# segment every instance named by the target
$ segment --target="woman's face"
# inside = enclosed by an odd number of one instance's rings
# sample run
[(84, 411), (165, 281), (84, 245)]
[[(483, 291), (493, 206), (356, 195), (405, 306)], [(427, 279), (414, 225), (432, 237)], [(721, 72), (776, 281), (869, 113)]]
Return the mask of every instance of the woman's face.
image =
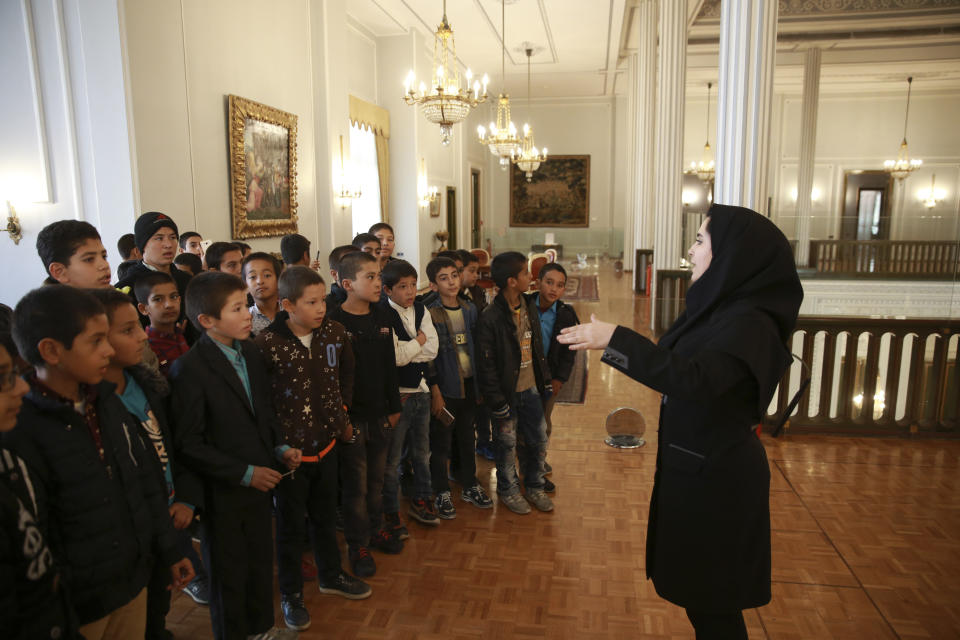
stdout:
[(708, 229), (708, 225), (709, 217), (706, 217), (697, 232), (696, 239), (688, 252), (688, 258), (692, 268), (691, 284), (700, 278), (710, 265), (712, 258), (712, 248), (710, 235)]

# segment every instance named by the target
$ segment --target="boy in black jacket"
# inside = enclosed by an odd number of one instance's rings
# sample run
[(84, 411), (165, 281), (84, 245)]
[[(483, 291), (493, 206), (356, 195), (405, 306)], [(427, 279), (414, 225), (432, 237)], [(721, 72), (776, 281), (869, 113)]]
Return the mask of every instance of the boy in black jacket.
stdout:
[(283, 476), (273, 467), (279, 462), (294, 470), (300, 464), (301, 451), (282, 444), (278, 423), (272, 409), (266, 363), (258, 348), (248, 340), (252, 321), (246, 302), (246, 288), (237, 276), (219, 272), (205, 272), (192, 279), (186, 293), (187, 316), (203, 334), (189, 352), (176, 360), (171, 372), (173, 392), (171, 404), (176, 452), (185, 465), (203, 479), (205, 490), (202, 543), (204, 563), (210, 575), (211, 615), (215, 639), (241, 640), (261, 634), (271, 638), (296, 637), (273, 627), (271, 512), (269, 493)]
[(381, 293), (380, 269), (376, 256), (357, 251), (342, 256), (338, 266), (338, 275), (347, 296), (346, 301), (327, 316), (345, 326), (353, 347), (356, 365), (353, 401), (349, 413), (354, 430), (354, 441), (339, 447), (345, 532), (352, 572), (361, 578), (375, 575), (376, 565), (368, 550), (372, 539), (377, 548), (390, 553), (400, 553), (404, 543), (390, 531), (383, 528), (383, 487), (386, 458), (391, 442), (393, 431), (401, 415), (399, 386), (390, 320), (377, 304)]
[(90, 293), (68, 287), (46, 287), (29, 292), (15, 308), (13, 332), (20, 354), (37, 369), (28, 379), (31, 388), (7, 443), (33, 469), (40, 513), (48, 513), (53, 549), (65, 564), (65, 577), (83, 634), (87, 639), (144, 637), (148, 580), (157, 554), (164, 566), (170, 567), (174, 588), (181, 588), (195, 576), (190, 561), (179, 554), (153, 449), (141, 436), (140, 428), (114, 392), (114, 385), (102, 379), (113, 350), (107, 339), (108, 322), (103, 306)]
[(337, 439), (351, 440), (352, 428), (345, 408), (351, 401), (354, 367), (353, 352), (343, 326), (325, 317), (325, 284), (318, 272), (303, 266), (292, 266), (283, 271), (279, 279), (278, 293), (282, 306), (273, 323), (257, 335), (255, 341), (268, 361), (271, 377), (271, 398), (280, 423), (284, 442), (302, 449), (302, 463), (297, 473), (281, 481), (276, 489), (278, 569), (282, 611), (287, 625), (300, 631), (310, 627), (310, 616), (304, 604), (301, 566), (306, 516), (317, 567), (320, 592), (355, 599), (367, 598), (373, 593), (367, 584), (343, 572), (335, 525), (338, 488)]
[[(105, 308), (109, 324), (108, 340), (114, 351), (103, 379), (115, 385), (115, 392), (131, 415), (140, 423), (145, 442), (151, 444), (155, 452), (159, 479), (165, 489), (166, 503), (171, 522), (177, 532), (178, 549), (192, 564), (197, 575), (184, 589), (195, 601), (208, 602), (207, 576), (193, 547), (190, 534), (185, 530), (193, 523), (195, 509), (202, 504), (202, 485), (198, 477), (174, 460), (172, 436), (167, 423), (166, 398), (169, 388), (162, 375), (142, 365), (143, 346), (148, 337), (139, 324), (139, 314), (126, 294), (114, 289), (99, 289), (91, 292)], [(168, 636), (164, 621), (170, 607), (170, 576), (165, 567), (156, 564), (147, 587), (146, 640), (162, 640)]]
[(530, 513), (530, 506), (522, 499), (515, 463), (517, 434), (522, 435), (530, 454), (524, 464), (524, 482), (527, 500), (541, 511), (553, 510), (553, 503), (543, 490), (543, 465), (546, 448), (546, 430), (542, 402), (550, 376), (543, 348), (536, 307), (521, 294), (528, 289), (531, 278), (526, 258), (518, 252), (506, 252), (495, 257), (491, 265), (491, 274), (500, 291), (492, 304), (485, 309), (480, 318), (477, 331), (477, 371), (479, 388), (484, 401), (491, 411), (496, 452), (497, 492), (500, 499), (510, 510), (520, 514)]
[[(70, 609), (64, 584), (50, 546), (47, 515), (41, 514), (36, 493), (38, 486), (25, 462), (14, 453), (4, 447), (0, 440), (0, 628), (9, 640), (31, 640), (35, 638), (76, 638), (76, 626)], [(14, 428), (23, 397), (29, 389), (14, 361), (17, 352), (10, 334), (8, 317), (0, 327), (0, 436)]]

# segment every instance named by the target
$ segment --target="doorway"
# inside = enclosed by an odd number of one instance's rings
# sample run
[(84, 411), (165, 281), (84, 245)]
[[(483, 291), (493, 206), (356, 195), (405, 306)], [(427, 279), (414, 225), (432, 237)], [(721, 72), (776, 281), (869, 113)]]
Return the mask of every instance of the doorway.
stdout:
[(471, 247), (476, 248), (481, 247), (481, 203), (480, 199), (481, 189), (481, 179), (480, 170), (471, 168)]
[(850, 171), (845, 173), (844, 201), (840, 227), (840, 240), (887, 240), (890, 236), (890, 197), (892, 192), (890, 175), (884, 171)]
[(449, 236), (447, 246), (448, 249), (453, 250), (458, 249), (457, 234), (456, 188), (449, 185), (446, 189), (446, 216), (447, 228)]

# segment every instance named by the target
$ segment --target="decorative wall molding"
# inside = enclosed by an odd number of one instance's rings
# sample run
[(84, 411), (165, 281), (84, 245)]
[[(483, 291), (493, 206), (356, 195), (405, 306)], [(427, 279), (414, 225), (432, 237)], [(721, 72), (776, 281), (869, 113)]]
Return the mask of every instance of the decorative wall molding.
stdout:
[(804, 279), (802, 283), (804, 291), (804, 298), (800, 311), (800, 315), (828, 315), (903, 318), (960, 318), (960, 283), (893, 280), (820, 280)]

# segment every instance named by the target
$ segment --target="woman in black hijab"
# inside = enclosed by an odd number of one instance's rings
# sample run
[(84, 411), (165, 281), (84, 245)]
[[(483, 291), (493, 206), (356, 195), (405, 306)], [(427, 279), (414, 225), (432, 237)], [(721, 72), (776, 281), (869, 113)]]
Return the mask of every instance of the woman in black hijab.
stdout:
[(742, 609), (763, 606), (770, 601), (769, 469), (764, 449), (753, 429), (760, 422), (779, 381), (792, 359), (786, 344), (792, 334), (803, 295), (790, 246), (781, 231), (765, 217), (747, 208), (712, 205), (689, 253), (693, 271), (684, 312), (656, 344), (629, 329), (597, 321), (565, 329), (558, 339), (576, 349), (604, 349), (603, 361), (662, 394), (656, 470), (648, 524), (646, 570), (660, 596), (685, 608), (699, 638), (747, 638)]

